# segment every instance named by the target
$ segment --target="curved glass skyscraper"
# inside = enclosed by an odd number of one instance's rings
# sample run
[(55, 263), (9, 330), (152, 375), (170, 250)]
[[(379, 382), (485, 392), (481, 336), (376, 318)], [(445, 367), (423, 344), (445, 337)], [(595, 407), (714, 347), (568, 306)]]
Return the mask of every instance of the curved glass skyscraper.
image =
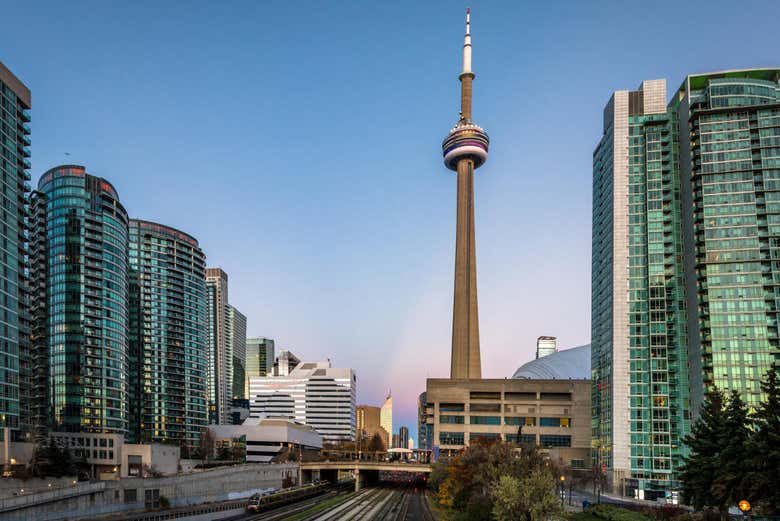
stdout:
[(208, 357), (205, 267), (205, 256), (194, 237), (173, 228), (148, 221), (132, 219), (130, 223), (130, 247), (129, 252), (131, 301), (130, 324), (130, 347), (131, 367), (136, 368), (131, 377), (131, 437), (138, 441), (176, 442), (190, 448), (197, 445), (201, 429), (207, 425), (207, 389), (206, 384)]
[[(83, 166), (63, 165), (48, 170), (39, 180), (37, 192), (33, 194), (33, 205), (39, 209), (34, 226), (44, 228), (47, 232), (33, 234), (42, 244), (33, 245), (45, 253), (46, 269), (40, 276), (45, 287), (46, 342), (49, 355), (49, 403), (52, 408), (53, 427), (57, 430), (75, 432), (126, 432), (128, 428), (127, 410), (128, 282), (128, 217), (113, 186), (105, 179), (87, 174)], [(39, 291), (36, 298), (43, 298)]]

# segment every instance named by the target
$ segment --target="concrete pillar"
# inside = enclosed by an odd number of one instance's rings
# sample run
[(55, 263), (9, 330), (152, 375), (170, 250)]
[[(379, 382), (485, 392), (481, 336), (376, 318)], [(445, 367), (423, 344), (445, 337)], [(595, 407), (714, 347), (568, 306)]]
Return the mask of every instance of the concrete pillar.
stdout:
[(361, 488), (361, 475), (359, 469), (360, 468), (356, 468), (354, 472), (355, 472), (355, 492), (359, 492)]

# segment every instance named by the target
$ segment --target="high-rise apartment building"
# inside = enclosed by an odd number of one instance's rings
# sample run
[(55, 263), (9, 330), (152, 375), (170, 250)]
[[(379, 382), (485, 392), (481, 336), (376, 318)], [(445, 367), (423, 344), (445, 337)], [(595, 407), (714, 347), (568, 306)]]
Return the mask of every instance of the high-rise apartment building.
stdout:
[(380, 419), (380, 407), (365, 405), (359, 405), (356, 409), (356, 435), (358, 440), (366, 442), (378, 434), (382, 440), (385, 448), (390, 448), (390, 442), (389, 433), (381, 426)]
[(398, 444), (397, 448), (408, 448), (409, 442), (409, 432), (408, 427), (404, 426), (399, 428), (398, 439)]
[(129, 347), (130, 369), (130, 439), (139, 442), (161, 442), (181, 444), (189, 448), (198, 445), (201, 430), (207, 425), (208, 411), (206, 377), (208, 359), (206, 309), (205, 256), (194, 237), (171, 227), (143, 220), (131, 219), (129, 228), (130, 308)]
[(244, 399), (246, 381), (246, 332), (247, 320), (245, 316), (233, 306), (228, 303), (226, 311), (226, 339), (227, 351), (232, 355), (231, 394), (231, 399)]
[(685, 267), (692, 412), (697, 412), (707, 391), (717, 388), (738, 390), (751, 408), (761, 400), (760, 381), (770, 369), (780, 367), (780, 336), (776, 319), (780, 304), (780, 82), (780, 68), (720, 72), (688, 76), (673, 97), (668, 109), (675, 114), (679, 125), (680, 172), (685, 243), (683, 253)]
[[(393, 433), (393, 424), (392, 397), (389, 392), (388, 395), (384, 401), (381, 407), (380, 412), (380, 424), (383, 429), (387, 432), (389, 438)], [(390, 444), (386, 446), (390, 449)], [(390, 437), (388, 441), (392, 441)]]
[(245, 396), (249, 397), (249, 378), (255, 376), (268, 376), (273, 375), (273, 370), (275, 358), (274, 348), (275, 344), (273, 339), (259, 337), (257, 338), (246, 338), (246, 361)]
[(35, 363), (30, 341), (30, 330), (26, 273), (27, 248), (26, 229), (26, 193), (30, 191), (29, 159), (31, 94), (29, 89), (9, 70), (0, 62), (0, 149), (0, 175), (3, 187), (0, 214), (0, 235), (4, 251), (0, 259), (0, 279), (3, 290), (3, 297), (0, 301), (0, 429), (8, 428), (11, 435), (16, 438), (33, 431), (32, 421), (35, 414), (35, 404), (30, 399), (35, 373)]
[(552, 354), (557, 352), (557, 341), (556, 337), (548, 336), (540, 336), (537, 340), (536, 359)]
[[(46, 269), (38, 271), (36, 279), (30, 282), (37, 290), (34, 299), (46, 299), (45, 312), (38, 315), (45, 323), (49, 379), (48, 399), (55, 430), (75, 432), (105, 432), (126, 433), (128, 429), (127, 392), (128, 364), (128, 217), (115, 189), (107, 180), (88, 174), (83, 166), (63, 165), (44, 172), (32, 197), (36, 218), (30, 235), (38, 242), (31, 247), (47, 260)], [(44, 345), (38, 337), (35, 345)], [(41, 331), (40, 323), (34, 330)]]
[(418, 398), (418, 448), (422, 450), (432, 450), (433, 446), (433, 426), (427, 422), (427, 416), (426, 412), (427, 406), (427, 392), (422, 392)]
[(593, 155), (592, 386), (594, 457), (607, 466), (614, 487), (636, 488), (650, 499), (674, 487), (684, 448), (682, 439), (709, 389), (737, 389), (751, 406), (760, 400), (759, 380), (780, 357), (778, 334), (773, 317), (777, 310), (775, 277), (780, 278), (774, 248), (780, 241), (780, 199), (774, 190), (780, 183), (780, 91), (777, 68), (723, 72), (688, 76), (667, 105), (665, 80), (644, 81), (637, 91), (616, 91), (604, 110), (604, 133)]
[(209, 423), (225, 424), (228, 420), (228, 412), (232, 390), (232, 354), (228, 350), (226, 339), (226, 319), (228, 299), (228, 275), (221, 268), (206, 268), (207, 311), (208, 317), (208, 343), (209, 357), (207, 379), (209, 406)]
[(356, 376), (352, 369), (331, 367), (330, 362), (301, 363), (287, 375), (281, 376), (250, 377), (250, 391), (249, 395), (250, 416), (259, 418), (280, 417), (291, 419), (311, 426), (322, 436), (324, 441), (355, 440), (356, 428)]

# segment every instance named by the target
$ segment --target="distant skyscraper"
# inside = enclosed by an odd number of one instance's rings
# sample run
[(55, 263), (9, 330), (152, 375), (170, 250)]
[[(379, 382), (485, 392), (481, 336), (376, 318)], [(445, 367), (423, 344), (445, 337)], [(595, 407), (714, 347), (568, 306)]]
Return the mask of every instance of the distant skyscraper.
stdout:
[(163, 442), (181, 444), (191, 447), (198, 446), (201, 430), (207, 425), (208, 411), (206, 377), (208, 361), (205, 271), (205, 256), (195, 238), (174, 228), (143, 220), (131, 219), (129, 248), (130, 290), (130, 439), (139, 442)]
[(274, 370), (273, 372), (274, 376), (285, 376), (290, 374), (301, 362), (293, 353), (288, 350), (281, 350), (276, 358), (274, 362)]
[(128, 429), (127, 392), (128, 364), (128, 217), (113, 186), (104, 179), (87, 174), (83, 166), (66, 165), (53, 168), (44, 173), (32, 198), (37, 215), (31, 235), (39, 242), (32, 247), (48, 259), (46, 272), (39, 271), (32, 283), (37, 289), (37, 299), (47, 298), (46, 313), (38, 315), (45, 323), (50, 369), (49, 397), (54, 426), (58, 430), (74, 432), (107, 432), (126, 433)]
[(29, 89), (0, 62), (0, 115), (3, 121), (2, 127), (4, 148), (0, 164), (0, 175), (3, 187), (3, 209), (0, 213), (0, 235), (3, 247), (3, 254), (0, 258), (0, 280), (4, 295), (0, 303), (0, 428), (13, 429), (12, 436), (16, 438), (35, 429), (36, 404), (30, 398), (35, 382), (36, 363), (29, 339), (30, 330), (27, 287), (25, 270), (26, 248), (26, 193), (30, 191), (29, 159), (31, 94)]
[(356, 411), (356, 421), (357, 429), (356, 434), (358, 438), (367, 442), (376, 434), (380, 436), (386, 448), (390, 448), (390, 439), (388, 433), (381, 425), (380, 416), (381, 418), (381, 408), (379, 407), (364, 405), (358, 405)]
[(322, 436), (324, 441), (355, 440), (356, 428), (356, 376), (352, 369), (331, 367), (330, 362), (301, 363), (286, 376), (250, 377), (250, 415), (257, 418), (280, 417), (291, 419), (311, 426)]
[(209, 391), (209, 423), (225, 424), (228, 420), (228, 412), (232, 390), (232, 355), (228, 350), (226, 338), (226, 319), (228, 299), (228, 275), (221, 268), (206, 268), (206, 275), (209, 352), (209, 359), (207, 383)]
[(226, 312), (226, 339), (227, 351), (231, 353), (232, 359), (231, 390), (232, 395), (231, 399), (240, 399), (244, 398), (246, 383), (246, 330), (247, 320), (245, 316), (233, 306), (228, 304)]
[(407, 448), (409, 444), (409, 431), (407, 426), (403, 426), (399, 428), (398, 439), (398, 448)]
[(407, 448), (410, 450), (414, 450), (414, 439), (410, 437), (408, 440)]
[(451, 378), (481, 378), (476, 275), (475, 223), (474, 214), (474, 171), (487, 160), (489, 139), (487, 133), (472, 121), (472, 83), (475, 76), (471, 69), (470, 10), (466, 12), (466, 31), (463, 49), (463, 68), (459, 77), (461, 82), (461, 104), (460, 119), (442, 143), (445, 166), (457, 172), (457, 212), (452, 344), (451, 365)]
[[(380, 423), (383, 429), (388, 433), (388, 437), (389, 441), (393, 441), (390, 437), (393, 432), (393, 420), (392, 401), (392, 397), (389, 392), (382, 406), (380, 412)], [(389, 444), (387, 448), (390, 448)]]
[(779, 187), (780, 93), (778, 68), (721, 72), (688, 76), (667, 105), (665, 80), (644, 81), (637, 91), (616, 91), (604, 110), (604, 134), (593, 155), (592, 340), (594, 456), (606, 465), (615, 487), (634, 483), (650, 500), (674, 486), (684, 447), (682, 441), (707, 392), (714, 388), (738, 390), (750, 406), (761, 400), (759, 381), (780, 357), (780, 338), (773, 318), (779, 306), (773, 296), (780, 271), (773, 260), (780, 237), (780, 199), (774, 189)]
[(428, 425), (426, 412), (427, 404), (427, 393), (424, 392), (419, 395), (418, 402), (418, 448), (424, 450), (432, 450), (433, 444), (433, 425)]
[(557, 352), (557, 341), (556, 337), (548, 336), (540, 336), (537, 340), (537, 344), (536, 357), (537, 359)]
[(275, 358), (275, 344), (273, 339), (261, 338), (246, 338), (246, 368), (245, 391), (245, 396), (249, 397), (249, 378), (255, 376), (268, 376), (273, 375), (273, 369)]

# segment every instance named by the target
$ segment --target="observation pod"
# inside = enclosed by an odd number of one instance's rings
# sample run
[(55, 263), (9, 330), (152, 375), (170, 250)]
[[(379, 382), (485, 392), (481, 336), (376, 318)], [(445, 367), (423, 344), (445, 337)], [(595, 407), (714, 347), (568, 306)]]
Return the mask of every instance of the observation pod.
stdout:
[(460, 160), (465, 159), (471, 159), (474, 164), (473, 169), (478, 168), (484, 164), (488, 156), (489, 138), (487, 132), (482, 128), (474, 124), (461, 122), (452, 129), (442, 143), (442, 148), (445, 166), (450, 170), (457, 171), (457, 165)]

